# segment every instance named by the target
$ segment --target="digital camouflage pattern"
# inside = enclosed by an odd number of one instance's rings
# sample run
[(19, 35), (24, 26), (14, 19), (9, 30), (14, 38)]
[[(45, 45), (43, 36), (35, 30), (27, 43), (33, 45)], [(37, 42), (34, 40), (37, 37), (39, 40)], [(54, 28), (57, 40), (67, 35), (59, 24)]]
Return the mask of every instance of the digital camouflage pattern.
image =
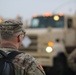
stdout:
[[(26, 53), (24, 53), (26, 54), (22, 53), (18, 55), (17, 55), (13, 61), (13, 62), (15, 66), (15, 74), (18, 75), (45, 75), (45, 73), (42, 67), (40, 67), (40, 65), (36, 59), (30, 55)], [(8, 53), (15, 50), (16, 49), (6, 48), (0, 48), (0, 50), (2, 50), (6, 52), (7, 53)]]
[(2, 38), (7, 40), (13, 36), (15, 34), (21, 31), (23, 31), (22, 27), (23, 23), (22, 22), (17, 20), (9, 19), (10, 20), (6, 20), (0, 23), (0, 34)]
[(0, 23), (0, 30), (3, 31), (7, 31), (5, 32), (9, 31), (15, 33), (16, 33), (22, 30), (22, 27), (23, 23), (22, 22), (17, 20), (9, 19), (10, 20), (6, 20)]

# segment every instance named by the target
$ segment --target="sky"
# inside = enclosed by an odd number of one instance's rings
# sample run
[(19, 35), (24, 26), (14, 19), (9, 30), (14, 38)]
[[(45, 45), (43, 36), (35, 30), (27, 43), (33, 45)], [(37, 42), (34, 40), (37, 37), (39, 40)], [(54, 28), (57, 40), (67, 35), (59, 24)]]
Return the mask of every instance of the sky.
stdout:
[(22, 20), (31, 19), (34, 14), (36, 14), (40, 15), (44, 13), (60, 13), (61, 12), (65, 14), (71, 14), (71, 15), (75, 13), (76, 11), (76, 0), (0, 0), (0, 16), (7, 18), (14, 18), (18, 15), (22, 17), (24, 19)]

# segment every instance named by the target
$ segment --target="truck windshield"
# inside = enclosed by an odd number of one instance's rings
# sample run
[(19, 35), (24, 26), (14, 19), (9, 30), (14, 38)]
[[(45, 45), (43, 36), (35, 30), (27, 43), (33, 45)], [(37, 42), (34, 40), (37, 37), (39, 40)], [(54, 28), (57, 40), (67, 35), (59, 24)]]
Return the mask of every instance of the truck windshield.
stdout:
[(49, 27), (56, 28), (63, 28), (64, 26), (64, 16), (53, 15), (53, 16), (46, 17), (40, 16), (33, 18), (31, 22), (31, 28), (45, 28)]

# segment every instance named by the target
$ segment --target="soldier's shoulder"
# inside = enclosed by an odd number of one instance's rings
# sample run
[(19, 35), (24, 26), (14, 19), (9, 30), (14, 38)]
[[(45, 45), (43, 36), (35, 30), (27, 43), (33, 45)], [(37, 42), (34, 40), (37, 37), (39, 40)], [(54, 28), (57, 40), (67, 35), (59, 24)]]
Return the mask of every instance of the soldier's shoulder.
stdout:
[[(27, 69), (32, 62), (36, 63), (37, 65), (36, 61), (37, 62), (35, 58), (29, 54), (25, 53), (20, 53), (22, 54), (18, 54), (13, 61), (14, 63), (20, 65), (26, 68)], [(25, 67), (25, 66), (26, 66), (27, 67)]]
[(19, 55), (21, 59), (26, 59), (28, 62), (28, 60), (33, 61), (37, 60), (31, 55), (27, 53), (23, 53), (19, 54)]
[[(33, 57), (32, 55), (26, 53), (21, 53), (21, 54), (19, 54), (18, 56), (16, 56), (16, 59), (19, 59), (17, 60), (17, 64), (22, 66), (21, 67), (24, 67), (27, 73), (27, 70), (29, 70), (28, 73), (30, 73), (30, 72), (32, 73), (33, 72), (34, 75), (36, 75), (38, 73), (38, 75), (45, 75), (45, 73), (43, 69), (37, 60), (38, 60)], [(35, 71), (33, 72), (33, 71)], [(35, 73), (34, 73), (35, 72)], [(30, 75), (30, 74), (29, 74)]]
[(28, 63), (28, 65), (32, 63), (32, 62), (37, 63), (38, 61), (31, 55), (26, 53), (22, 53), (18, 55), (17, 54), (16, 58), (26, 63), (23, 64), (27, 65)]

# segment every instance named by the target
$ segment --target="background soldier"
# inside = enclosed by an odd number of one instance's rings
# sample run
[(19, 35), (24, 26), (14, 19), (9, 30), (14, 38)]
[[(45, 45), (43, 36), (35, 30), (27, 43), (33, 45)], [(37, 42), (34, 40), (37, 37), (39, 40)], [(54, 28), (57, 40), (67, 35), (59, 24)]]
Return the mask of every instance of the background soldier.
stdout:
[[(1, 23), (0, 24), (0, 50), (2, 50), (6, 52), (7, 53), (11, 52), (12, 51), (17, 50), (18, 52), (18, 49), (21, 43), (24, 36), (24, 32), (22, 28), (22, 24), (23, 26), (22, 22), (21, 22), (17, 20), (9, 20), (5, 21)], [(15, 66), (15, 74), (18, 75), (45, 75), (45, 73), (43, 69), (39, 63), (35, 60), (35, 58), (30, 55), (25, 53), (26, 54), (22, 53), (18, 55), (17, 55), (13, 61), (13, 62)]]
[(73, 71), (74, 72), (76, 73), (76, 48), (75, 50), (71, 52), (68, 58), (68, 62), (69, 66)]

